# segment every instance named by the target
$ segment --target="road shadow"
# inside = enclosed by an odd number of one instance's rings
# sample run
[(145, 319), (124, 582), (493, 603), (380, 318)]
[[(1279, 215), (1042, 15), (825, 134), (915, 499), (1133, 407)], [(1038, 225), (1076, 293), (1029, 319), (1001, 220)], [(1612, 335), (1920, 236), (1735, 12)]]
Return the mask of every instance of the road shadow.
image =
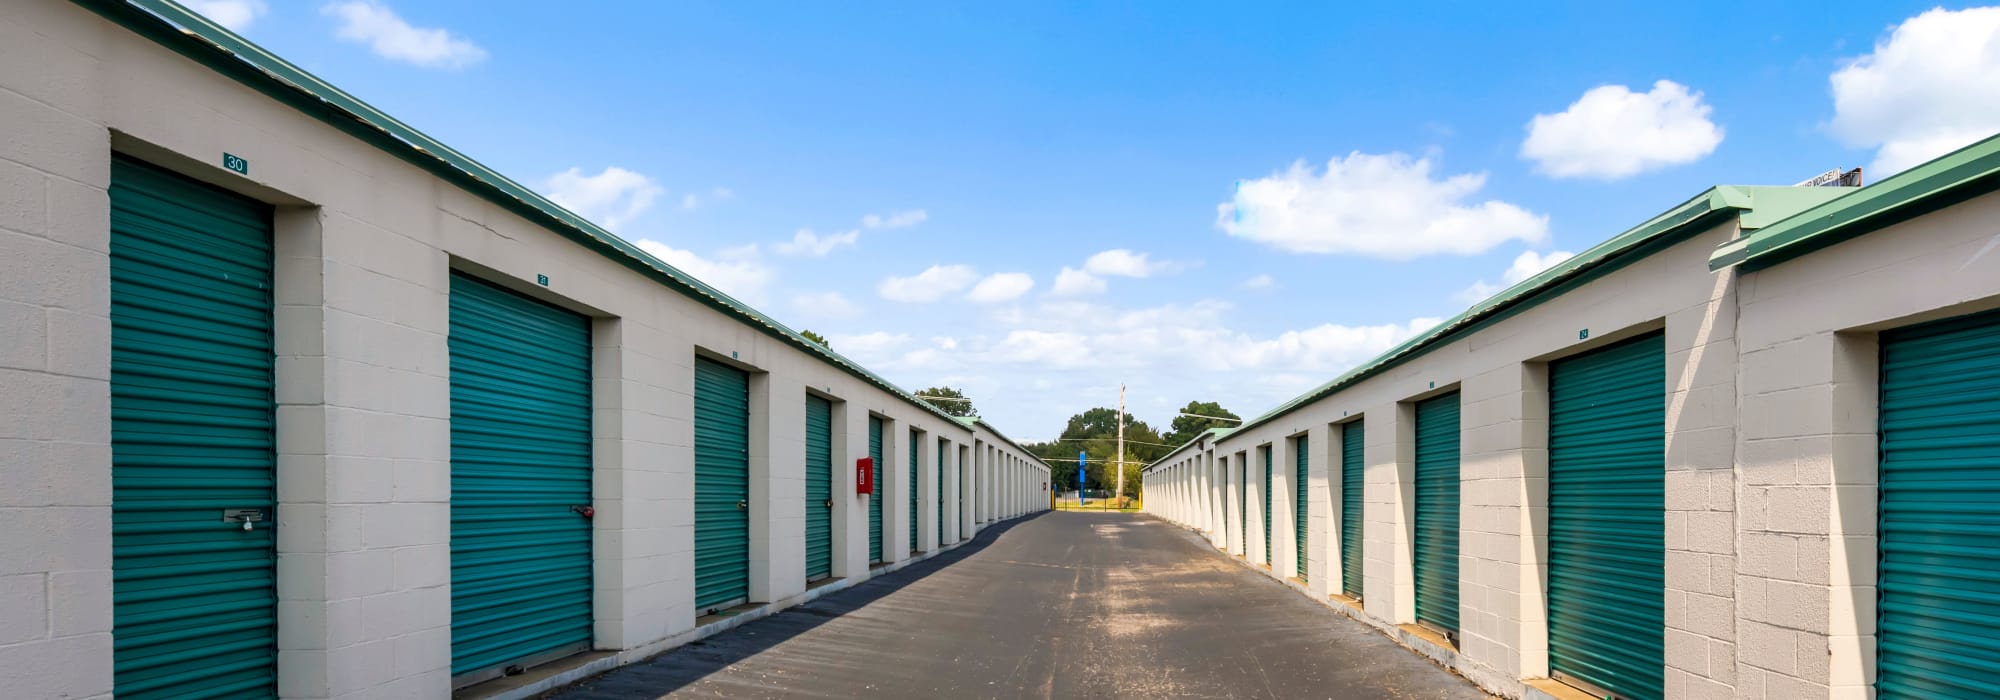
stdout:
[(619, 700), (660, 697), (700, 681), (721, 670), (864, 607), (986, 549), (1009, 530), (1053, 512), (1045, 511), (987, 526), (969, 542), (941, 554), (810, 602), (786, 609), (709, 638), (691, 642), (652, 657), (538, 696), (554, 700)]

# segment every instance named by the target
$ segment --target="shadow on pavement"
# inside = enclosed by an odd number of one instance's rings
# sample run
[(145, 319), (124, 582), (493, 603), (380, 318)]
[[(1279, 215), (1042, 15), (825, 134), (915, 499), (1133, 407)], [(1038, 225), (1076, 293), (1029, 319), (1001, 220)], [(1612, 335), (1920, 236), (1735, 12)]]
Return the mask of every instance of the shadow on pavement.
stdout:
[(709, 638), (692, 642), (644, 660), (546, 693), (540, 697), (563, 700), (593, 700), (615, 698), (656, 698), (700, 681), (714, 673), (778, 645), (891, 594), (984, 550), (1002, 535), (1017, 526), (1053, 512), (1045, 511), (987, 526), (969, 542), (947, 552), (805, 604), (798, 605)]

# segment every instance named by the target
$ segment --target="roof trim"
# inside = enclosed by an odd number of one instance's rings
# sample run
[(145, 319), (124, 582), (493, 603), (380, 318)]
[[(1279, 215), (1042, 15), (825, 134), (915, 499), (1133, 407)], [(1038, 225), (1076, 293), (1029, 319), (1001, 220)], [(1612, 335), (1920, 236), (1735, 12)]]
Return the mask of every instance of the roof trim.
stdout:
[(1849, 193), (1844, 196), (1797, 213), (1718, 249), (1710, 259), (1710, 269), (1717, 270), (1740, 264), (1748, 271), (1765, 268), (1846, 240), (2000, 189), (2000, 135), (1996, 135)]
[(1547, 270), (1524, 280), (1326, 383), (1238, 426), (1232, 433), (1218, 438), (1217, 444), (1304, 407), (1473, 332), (1527, 310), (1715, 224), (1752, 209), (1759, 199), (1764, 199), (1768, 212), (1807, 207), (1817, 202), (1791, 191), (1803, 188), (1744, 186), (1715, 186)]
[(76, 4), (219, 73), (293, 107), (307, 115), (426, 170), (517, 215), (580, 244), (709, 307), (729, 315), (820, 360), (933, 414), (949, 419), (953, 417), (831, 349), (807, 339), (794, 330), (647, 253), (614, 234), (364, 102), (172, 0), (70, 0)]

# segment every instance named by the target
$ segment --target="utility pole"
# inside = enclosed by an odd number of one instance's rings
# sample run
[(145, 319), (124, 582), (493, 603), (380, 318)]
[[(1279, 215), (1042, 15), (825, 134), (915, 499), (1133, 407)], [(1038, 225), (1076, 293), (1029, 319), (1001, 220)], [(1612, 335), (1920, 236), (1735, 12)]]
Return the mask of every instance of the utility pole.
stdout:
[(1124, 505), (1122, 497), (1124, 478), (1125, 457), (1124, 453), (1125, 413), (1125, 387), (1121, 382), (1117, 426), (1118, 430), (1117, 439), (1117, 458), (1118, 463), (1117, 478), (1115, 489), (1115, 507), (1122, 509)]

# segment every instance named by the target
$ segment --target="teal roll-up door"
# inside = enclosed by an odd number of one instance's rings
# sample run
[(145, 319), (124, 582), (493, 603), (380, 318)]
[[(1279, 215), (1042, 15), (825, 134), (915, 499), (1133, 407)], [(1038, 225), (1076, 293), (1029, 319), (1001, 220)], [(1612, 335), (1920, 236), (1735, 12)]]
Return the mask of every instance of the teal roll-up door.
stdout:
[(1272, 447), (1267, 446), (1262, 449), (1263, 465), (1263, 487), (1260, 501), (1262, 514), (1264, 557), (1267, 566), (1272, 560), (1273, 545), (1272, 540), (1272, 512), (1275, 507), (1272, 488), (1273, 480), (1273, 466)]
[(935, 511), (937, 523), (937, 538), (940, 545), (944, 544), (945, 522), (945, 489), (944, 484), (945, 456), (948, 445), (947, 441), (940, 439), (938, 443), (937, 472), (936, 482), (937, 486), (937, 495)]
[(831, 576), (832, 546), (832, 472), (834, 468), (832, 450), (832, 405), (827, 399), (809, 395), (806, 400), (806, 575), (809, 582)]
[(1459, 628), (1458, 579), (1460, 428), (1460, 396), (1454, 393), (1417, 403), (1415, 413), (1415, 537), (1413, 550), (1416, 619), (1456, 635)]
[(1882, 698), (1990, 697), (2000, 678), (2000, 606), (2000, 546), (1995, 539), (2000, 530), (2000, 314), (1986, 313), (1885, 332), (1881, 338), (1879, 568), (1877, 695)]
[(1249, 499), (1249, 464), (1247, 459), (1239, 458), (1238, 480), (1239, 498), (1239, 523), (1238, 532), (1240, 540), (1238, 553), (1246, 557), (1248, 553), (1248, 514), (1247, 503)]
[(700, 611), (711, 611), (747, 601), (749, 550), (749, 405), (749, 374), (712, 360), (697, 358), (695, 365), (695, 486), (696, 608)]
[(590, 331), (587, 318), (462, 275), (453, 274), (449, 301), (452, 637), (453, 675), (460, 676), (586, 649), (593, 639), (591, 522), (573, 509), (592, 505)]
[(1308, 545), (1308, 500), (1307, 496), (1308, 460), (1308, 439), (1304, 435), (1296, 439), (1295, 450), (1294, 511), (1296, 575), (1302, 580), (1307, 579)]
[[(110, 247), (112, 526), (114, 691), (120, 698), (275, 696), (275, 503), (271, 209), (253, 201), (126, 160), (114, 158), (110, 194)], [(265, 517), (249, 531), (223, 520), (229, 509), (256, 509)], [(9, 548), (28, 543), (10, 539)]]
[(1632, 698), (1656, 698), (1664, 696), (1664, 590), (1665, 356), (1663, 335), (1653, 334), (1549, 365), (1550, 408), (1549, 452), (1549, 650), (1551, 671)]
[(1364, 441), (1365, 429), (1363, 420), (1356, 420), (1341, 425), (1341, 544), (1342, 587), (1345, 594), (1358, 600), (1363, 595), (1364, 493), (1365, 484)]
[(919, 447), (920, 433), (912, 431), (909, 436), (910, 447), (907, 473), (909, 478), (906, 484), (908, 509), (907, 514), (909, 551), (916, 552), (918, 548), (918, 489)]
[(885, 491), (885, 487), (882, 481), (884, 453), (884, 425), (880, 418), (872, 416), (869, 419), (869, 453), (872, 465), (871, 481), (874, 492), (869, 495), (869, 552), (870, 562), (885, 562), (883, 504)]

